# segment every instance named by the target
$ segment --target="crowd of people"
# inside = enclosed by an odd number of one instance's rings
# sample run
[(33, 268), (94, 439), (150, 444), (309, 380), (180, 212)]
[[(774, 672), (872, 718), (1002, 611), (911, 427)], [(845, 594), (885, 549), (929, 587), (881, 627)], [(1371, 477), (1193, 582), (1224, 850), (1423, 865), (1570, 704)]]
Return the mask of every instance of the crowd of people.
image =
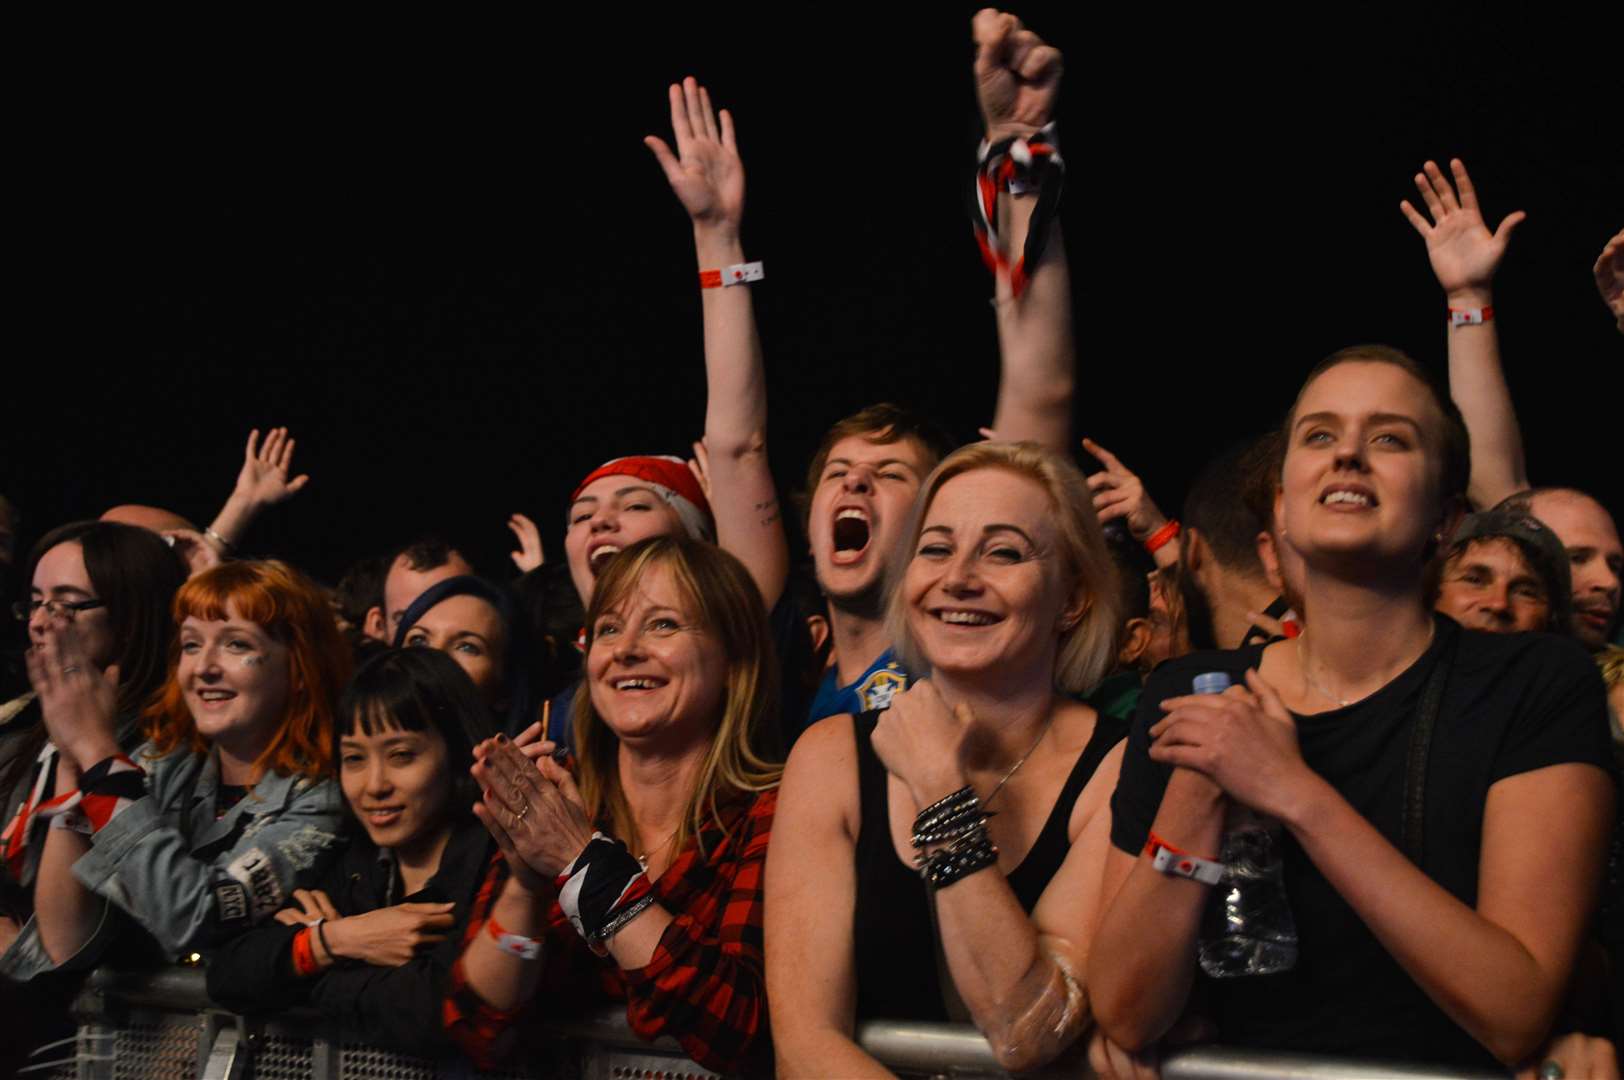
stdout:
[[(547, 563), (535, 522), (514, 514), (516, 576), (484, 574), (444, 539), (415, 536), (324, 587), (287, 562), (240, 555), (250, 523), (303, 488), (287, 430), (250, 434), (236, 489), (207, 528), (142, 505), (51, 528), (20, 552), (15, 510), (0, 498), (0, 557), (18, 566), (15, 614), (28, 636), (0, 710), (0, 963), (11, 1069), (72, 1030), (68, 1002), (96, 965), (203, 964), (212, 999), (243, 1013), (311, 1006), (363, 1039), (423, 1057), (519, 1064), (544, 1051), (545, 1022), (580, 1006), (618, 1001), (639, 1037), (673, 1037), (698, 1065), (728, 1075), (889, 1076), (856, 1039), (861, 1020), (972, 1022), (1012, 1072), (1072, 1059), (1105, 1076), (1152, 1077), (1163, 1049), (1196, 1042), (1558, 1076), (1618, 1076), (1615, 1039), (1624, 1026), (1624, 879), (1617, 779), (1624, 752), (1624, 653), (1618, 633), (1624, 550), (1610, 509), (1582, 490), (1531, 486), (1497, 340), (1491, 286), (1520, 213), (1489, 229), (1465, 165), (1426, 163), (1403, 207), (1446, 298), (1447, 381), (1390, 346), (1353, 344), (1311, 368), (1281, 426), (1211, 456), (1175, 521), (1112, 451), (1083, 439), (1091, 474), (1073, 459), (1072, 287), (1059, 225), (1065, 167), (1054, 117), (1062, 55), (1012, 16), (987, 9), (971, 25), (985, 138), (976, 163), (973, 225), (994, 284), (1001, 378), (986, 439), (960, 447), (907, 407), (881, 402), (832, 424), (799, 493), (812, 571), (798, 571), (768, 459), (766, 380), (750, 290), (765, 274), (740, 243), (746, 183), (731, 118), (693, 78), (669, 89), (672, 138), (645, 141), (692, 225), (704, 331), (706, 417), (690, 458), (619, 446), (567, 496), (563, 562)], [(1624, 334), (1624, 231), (1594, 265), (1602, 299)]]

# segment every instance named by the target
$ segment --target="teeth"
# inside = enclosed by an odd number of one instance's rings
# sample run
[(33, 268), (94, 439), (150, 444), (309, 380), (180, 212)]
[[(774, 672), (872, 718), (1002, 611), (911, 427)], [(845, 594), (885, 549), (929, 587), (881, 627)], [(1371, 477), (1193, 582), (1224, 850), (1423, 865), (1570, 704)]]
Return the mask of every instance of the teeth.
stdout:
[(984, 613), (965, 611), (943, 611), (938, 614), (940, 619), (951, 624), (981, 626), (979, 625), (989, 625), (996, 621), (993, 617)]
[(200, 691), (199, 695), (203, 700), (210, 701), (217, 701), (226, 700), (235, 696), (234, 692), (222, 691)]
[(848, 519), (848, 518), (860, 520), (866, 523), (869, 519), (867, 514), (860, 509), (852, 508), (848, 508), (838, 512), (835, 519), (837, 521)]
[(1371, 505), (1371, 499), (1362, 493), (1351, 491), (1334, 491), (1325, 496), (1322, 502), (1326, 504), (1345, 503), (1367, 506)]
[(640, 689), (654, 689), (656, 684), (654, 680), (646, 678), (628, 678), (615, 681), (614, 685), (617, 690)]

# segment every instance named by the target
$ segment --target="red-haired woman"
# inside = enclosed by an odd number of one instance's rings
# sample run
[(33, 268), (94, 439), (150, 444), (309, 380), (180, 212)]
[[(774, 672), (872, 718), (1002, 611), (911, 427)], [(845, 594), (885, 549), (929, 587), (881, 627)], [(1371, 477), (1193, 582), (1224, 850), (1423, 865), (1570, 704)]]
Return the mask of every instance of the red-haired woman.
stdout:
[(108, 901), (132, 915), (170, 956), (208, 947), (278, 912), (293, 891), (295, 878), (327, 857), (339, 827), (340, 794), (329, 774), (334, 702), (347, 674), (347, 656), (322, 592), (285, 563), (271, 561), (227, 563), (189, 580), (174, 597), (178, 642), (165, 688), (144, 717), (148, 741), (131, 757), (120, 752), (114, 737), (114, 679), (94, 670), (71, 623), (50, 626), (28, 658), (52, 742), (62, 751), (57, 791), (76, 793), (60, 804), (42, 856), (36, 888), (36, 916), (23, 933), (37, 953), (36, 970), (95, 963), (112, 931)]

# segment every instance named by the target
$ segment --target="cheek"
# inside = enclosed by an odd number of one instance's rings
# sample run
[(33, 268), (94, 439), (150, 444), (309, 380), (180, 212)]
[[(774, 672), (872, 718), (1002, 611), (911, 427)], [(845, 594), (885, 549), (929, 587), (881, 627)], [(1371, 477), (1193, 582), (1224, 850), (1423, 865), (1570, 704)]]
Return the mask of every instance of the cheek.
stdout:
[(341, 787), (347, 802), (353, 807), (359, 803), (365, 788), (365, 772), (361, 770), (340, 769), (340, 775)]

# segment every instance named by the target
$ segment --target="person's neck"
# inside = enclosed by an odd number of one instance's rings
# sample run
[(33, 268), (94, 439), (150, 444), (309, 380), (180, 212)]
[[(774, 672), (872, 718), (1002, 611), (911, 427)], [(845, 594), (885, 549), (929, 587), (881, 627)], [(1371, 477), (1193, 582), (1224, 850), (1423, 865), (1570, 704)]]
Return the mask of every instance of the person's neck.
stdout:
[[(621, 790), (638, 832), (634, 851), (647, 856), (679, 828), (684, 810), (694, 787), (706, 750), (706, 745), (667, 748), (631, 746), (622, 741), (618, 755), (619, 778)], [(628, 844), (635, 838), (626, 837)]]
[(450, 821), (445, 821), (436, 827), (426, 831), (407, 844), (396, 848), (394, 852), (401, 877), (403, 895), (410, 896), (422, 889), (438, 870), (453, 830)]
[(831, 602), (829, 606), (829, 624), (838, 686), (847, 686), (856, 681), (891, 646), (882, 618), (877, 614), (854, 608), (843, 608)]
[(1341, 701), (1357, 701), (1380, 689), (1419, 658), (1433, 640), (1434, 615), (1424, 604), (1419, 580), (1356, 582), (1308, 569), (1304, 592), (1306, 628), (1295, 649), (1310, 686), (1322, 695)]
[(1278, 596), (1277, 591), (1264, 580), (1256, 580), (1234, 573), (1220, 574), (1213, 587), (1210, 603), (1215, 643), (1221, 649), (1240, 648), (1253, 624), (1251, 615), (1265, 610)]
[(213, 747), (218, 759), (220, 783), (235, 786), (250, 786), (257, 781), (256, 764), (269, 745), (269, 737), (241, 740), (216, 740)]
[(929, 678), (945, 704), (951, 709), (961, 705), (968, 706), (974, 718), (974, 729), (966, 744), (965, 764), (972, 772), (1003, 772), (1029, 750), (1054, 713), (1055, 701), (1051, 674), (1053, 655), (1047, 667), (1020, 675), (1000, 675), (996, 678), (970, 677), (942, 671), (933, 671)]

